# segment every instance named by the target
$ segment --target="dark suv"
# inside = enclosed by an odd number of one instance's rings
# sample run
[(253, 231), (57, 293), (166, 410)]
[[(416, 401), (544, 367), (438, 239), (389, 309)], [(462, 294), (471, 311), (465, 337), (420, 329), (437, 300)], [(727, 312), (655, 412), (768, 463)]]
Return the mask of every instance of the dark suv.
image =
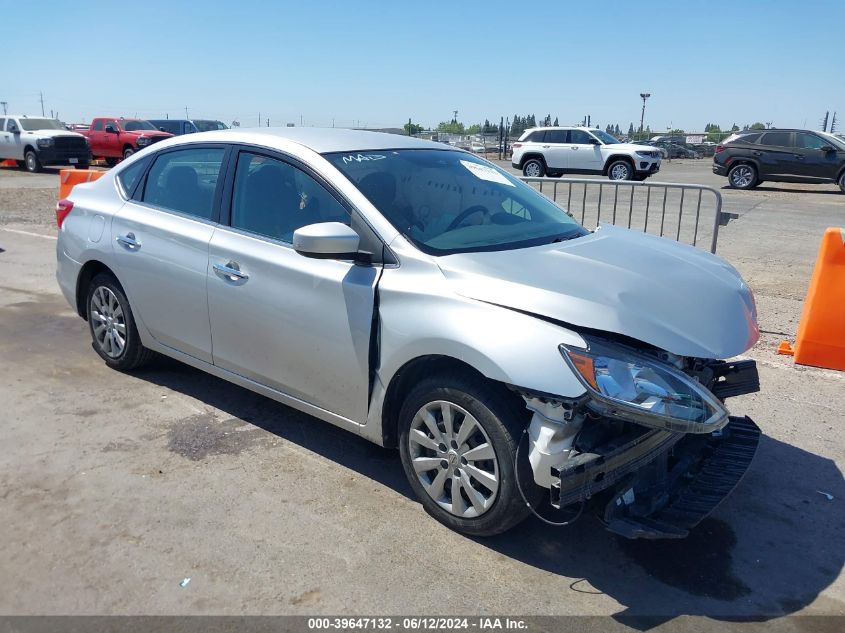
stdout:
[(731, 188), (750, 189), (765, 181), (808, 183), (837, 183), (845, 193), (845, 141), (832, 134), (803, 130), (771, 129), (769, 130), (740, 132), (728, 138), (716, 148), (713, 160), (713, 173), (727, 177)]

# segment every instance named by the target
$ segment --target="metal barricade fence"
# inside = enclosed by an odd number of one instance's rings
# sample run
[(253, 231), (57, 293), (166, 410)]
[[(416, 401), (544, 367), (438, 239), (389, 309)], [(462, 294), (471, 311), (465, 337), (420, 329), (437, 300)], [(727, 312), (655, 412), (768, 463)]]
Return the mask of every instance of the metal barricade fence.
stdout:
[(737, 215), (722, 212), (722, 197), (719, 191), (705, 185), (670, 183), (568, 178), (519, 177), (563, 207), (583, 224), (606, 222), (667, 237), (696, 246), (709, 239), (711, 253), (716, 253), (719, 228)]

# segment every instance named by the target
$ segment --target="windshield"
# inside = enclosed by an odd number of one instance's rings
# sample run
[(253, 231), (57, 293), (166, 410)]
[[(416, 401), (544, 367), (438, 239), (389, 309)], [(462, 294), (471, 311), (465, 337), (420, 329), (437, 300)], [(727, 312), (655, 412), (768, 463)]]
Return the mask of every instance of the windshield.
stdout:
[(604, 131), (600, 130), (592, 130), (589, 132), (599, 139), (605, 144), (619, 144), (620, 141), (608, 133)]
[(486, 161), (465, 152), (433, 149), (429, 150), (387, 150), (326, 154), (326, 158), (348, 178), (393, 225), (422, 251), (434, 255), (520, 248), (578, 237), (589, 233), (558, 206), (529, 186)]
[(132, 131), (147, 130), (158, 131), (156, 127), (152, 125), (149, 121), (141, 120), (122, 120), (118, 122), (124, 131)]
[(193, 120), (193, 122), (198, 131), (203, 132), (221, 130), (229, 129), (225, 124), (219, 121), (215, 120)]
[(64, 126), (58, 120), (43, 118), (19, 118), (20, 127), (25, 131), (46, 130), (65, 130)]
[(829, 133), (824, 133), (824, 132), (820, 134), (827, 140), (831, 141), (831, 144), (840, 149), (845, 149), (845, 137)]

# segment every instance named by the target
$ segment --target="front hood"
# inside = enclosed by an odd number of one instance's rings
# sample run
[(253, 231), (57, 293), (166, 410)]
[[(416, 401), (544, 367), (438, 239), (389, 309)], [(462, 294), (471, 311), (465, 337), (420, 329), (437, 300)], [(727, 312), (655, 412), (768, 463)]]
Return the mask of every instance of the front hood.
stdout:
[(617, 144), (613, 144), (602, 146), (609, 151), (617, 151), (617, 150), (634, 152), (639, 151), (659, 151), (657, 147), (646, 145), (631, 143), (621, 143)]
[(517, 250), (449, 255), (438, 258), (439, 267), (457, 293), (463, 296), (542, 316), (575, 326), (625, 335), (678, 355), (708, 358), (727, 358), (742, 353), (753, 345), (759, 337), (754, 301), (751, 291), (733, 267), (714, 255), (670, 240), (603, 224), (592, 234), (567, 242)]
[(65, 130), (45, 129), (43, 130), (36, 130), (23, 132), (24, 134), (33, 135), (43, 138), (68, 137), (72, 137), (76, 138), (83, 137), (83, 135), (76, 132)]

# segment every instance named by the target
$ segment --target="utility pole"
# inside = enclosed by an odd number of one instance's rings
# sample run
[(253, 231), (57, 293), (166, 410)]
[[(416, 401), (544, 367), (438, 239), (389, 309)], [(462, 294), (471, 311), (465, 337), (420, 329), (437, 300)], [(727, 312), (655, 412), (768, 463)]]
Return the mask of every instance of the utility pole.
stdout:
[(834, 134), (836, 130), (836, 112), (834, 112), (833, 115), (830, 126), (830, 130), (829, 130), (831, 134)]
[(303, 124), (303, 117), (304, 116), (300, 115), (300, 124), (301, 128)]
[(412, 120), (409, 116), (408, 125), (408, 133), (409, 137), (413, 135), (412, 132)]
[(8, 102), (4, 101), (2, 101), (1, 103), (0, 101), (0, 105), (2, 105), (4, 115), (7, 114), (7, 110)]
[(458, 110), (453, 110), (453, 123), (457, 123), (457, 118)]
[(641, 122), (639, 130), (642, 135), (644, 127), (644, 115), (646, 104), (646, 100), (652, 95), (649, 93), (640, 93), (640, 97), (641, 97), (643, 102), (641, 116)]
[(829, 111), (827, 111), (822, 121), (822, 126), (823, 132), (827, 132), (828, 121), (829, 115)]
[(267, 126), (269, 129), (270, 125), (270, 121), (269, 118), (266, 119)]
[(42, 113), (42, 117), (45, 116), (44, 104), (43, 97), (43, 92), (41, 92), (39, 93), (40, 97), (41, 107)]
[(186, 105), (185, 107), (185, 115), (186, 119), (189, 119), (188, 107)]
[(261, 114), (259, 111), (258, 116), (258, 127), (262, 126), (261, 125)]

